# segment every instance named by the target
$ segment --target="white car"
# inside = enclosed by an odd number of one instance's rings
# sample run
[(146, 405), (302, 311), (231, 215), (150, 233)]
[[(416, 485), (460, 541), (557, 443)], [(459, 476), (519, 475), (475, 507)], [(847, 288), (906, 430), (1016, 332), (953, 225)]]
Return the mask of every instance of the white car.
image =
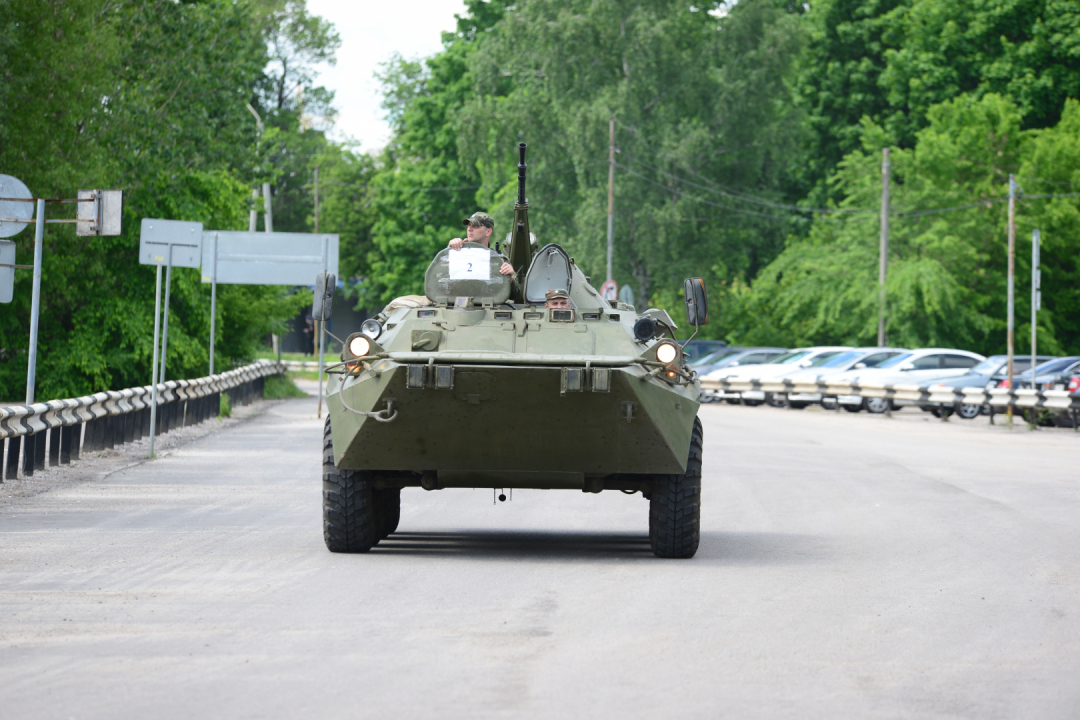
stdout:
[[(794, 382), (815, 382), (822, 378), (830, 378), (851, 370), (859, 370), (877, 367), (886, 361), (900, 354), (910, 352), (905, 348), (863, 347), (834, 355), (819, 366), (792, 373), (785, 377)], [(787, 396), (788, 405), (794, 409), (801, 409), (811, 404), (826, 401), (821, 393), (792, 393)]]
[[(797, 348), (760, 365), (743, 365), (736, 368), (724, 368), (704, 376), (709, 379), (775, 379), (790, 373), (818, 366), (832, 357), (845, 351), (852, 350), (847, 346), (819, 346), (806, 348)], [(726, 393), (719, 396), (728, 399), (741, 398), (744, 404), (753, 406), (772, 400), (771, 394), (760, 391), (750, 391), (742, 393)]]
[[(899, 354), (882, 363), (875, 368), (855, 369), (829, 377), (831, 382), (856, 381), (861, 382), (872, 381), (876, 383), (921, 385), (933, 380), (962, 375), (985, 359), (982, 355), (968, 351), (940, 348), (926, 348)], [(911, 404), (905, 401), (891, 401), (881, 398), (866, 398), (842, 395), (837, 398), (839, 403), (848, 410), (857, 412), (864, 407), (872, 413), (881, 413), (890, 408), (890, 401), (894, 406)]]

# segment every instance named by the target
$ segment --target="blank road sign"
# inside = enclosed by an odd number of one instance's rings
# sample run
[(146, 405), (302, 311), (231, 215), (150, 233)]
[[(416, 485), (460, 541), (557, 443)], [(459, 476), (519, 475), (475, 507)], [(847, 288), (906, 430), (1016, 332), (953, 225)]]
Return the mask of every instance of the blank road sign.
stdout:
[(167, 265), (169, 261), (169, 249), (172, 245), (171, 265), (175, 267), (199, 268), (201, 258), (200, 248), (202, 240), (202, 223), (144, 218), (141, 225), (139, 260), (141, 264), (152, 265)]
[(236, 232), (228, 231), (206, 231), (203, 236), (202, 251), (202, 281), (207, 284), (213, 280), (215, 269), (214, 253), (216, 248), (216, 282), (223, 284), (311, 285), (320, 271), (338, 274), (339, 238), (336, 234)]
[(12, 241), (4, 240), (0, 240), (0, 303), (9, 303), (13, 300), (14, 267), (2, 267), (5, 265), (10, 266), (15, 264), (16, 258), (16, 244)]

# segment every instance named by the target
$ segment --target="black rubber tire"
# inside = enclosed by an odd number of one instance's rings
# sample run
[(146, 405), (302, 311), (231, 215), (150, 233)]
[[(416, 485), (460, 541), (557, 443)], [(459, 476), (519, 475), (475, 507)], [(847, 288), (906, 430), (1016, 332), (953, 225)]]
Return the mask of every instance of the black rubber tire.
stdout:
[(323, 503), (324, 541), (330, 552), (349, 553), (367, 552), (378, 542), (376, 509), (371, 484), (367, 480), (367, 473), (360, 471), (335, 467), (330, 422), (329, 416), (324, 427), (323, 458)]
[(971, 404), (961, 404), (956, 408), (959, 418), (971, 420), (978, 416), (983, 411), (983, 406)]
[(692, 558), (697, 551), (700, 539), (700, 505), (703, 431), (700, 420), (695, 417), (686, 469), (683, 474), (659, 475), (654, 478), (650, 500), (649, 531), (650, 542), (653, 553), (659, 558)]
[(863, 402), (858, 405), (842, 404), (842, 407), (847, 411), (853, 413), (857, 413), (861, 411), (865, 403), (865, 399)]
[(805, 408), (812, 403), (800, 401), (794, 401), (788, 400), (787, 404), (789, 408), (797, 410), (801, 410)]
[(760, 400), (755, 400), (741, 399), (741, 404), (745, 406), (752, 407), (756, 407), (762, 405), (764, 401)]
[(400, 519), (400, 488), (389, 488), (374, 491), (377, 497), (376, 501), (381, 509), (379, 520), (380, 533), (380, 539), (384, 539), (397, 530)]
[(864, 404), (868, 412), (872, 414), (882, 414), (890, 410), (894, 410), (896, 409), (891, 400), (880, 398), (872, 398), (870, 399), (864, 399)]

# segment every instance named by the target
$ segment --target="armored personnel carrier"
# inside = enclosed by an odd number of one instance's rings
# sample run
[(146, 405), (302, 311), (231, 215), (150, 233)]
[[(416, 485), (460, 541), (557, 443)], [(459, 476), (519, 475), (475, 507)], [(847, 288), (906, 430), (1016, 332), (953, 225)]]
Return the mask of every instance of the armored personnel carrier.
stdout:
[[(660, 557), (693, 557), (699, 544), (702, 429), (697, 417), (699, 385), (674, 336), (676, 325), (664, 310), (641, 312), (626, 304), (605, 300), (568, 254), (556, 243), (540, 248), (530, 232), (525, 191), (525, 143), (520, 145), (518, 198), (505, 256), (476, 242), (439, 252), (426, 272), (424, 297), (412, 296), (394, 302), (345, 341), (341, 362), (329, 367), (323, 463), (324, 538), (333, 552), (366, 552), (398, 528), (401, 489), (514, 488), (639, 492), (650, 502), (649, 535), (653, 552)], [(707, 320), (705, 288), (698, 277), (684, 282), (688, 322), (696, 328)], [(568, 290), (571, 308), (545, 308), (548, 290)], [(503, 276), (498, 270), (507, 258), (515, 274)], [(482, 444), (463, 441), (466, 437), (482, 438)]]

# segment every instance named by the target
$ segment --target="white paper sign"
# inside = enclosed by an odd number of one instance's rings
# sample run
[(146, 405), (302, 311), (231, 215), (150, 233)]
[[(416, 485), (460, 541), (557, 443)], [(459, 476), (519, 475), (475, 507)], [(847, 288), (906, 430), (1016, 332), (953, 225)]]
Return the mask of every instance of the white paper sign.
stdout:
[(490, 281), (490, 273), (491, 255), (489, 250), (477, 248), (466, 248), (459, 250), (449, 250), (449, 278), (455, 280), (463, 280), (468, 279)]

